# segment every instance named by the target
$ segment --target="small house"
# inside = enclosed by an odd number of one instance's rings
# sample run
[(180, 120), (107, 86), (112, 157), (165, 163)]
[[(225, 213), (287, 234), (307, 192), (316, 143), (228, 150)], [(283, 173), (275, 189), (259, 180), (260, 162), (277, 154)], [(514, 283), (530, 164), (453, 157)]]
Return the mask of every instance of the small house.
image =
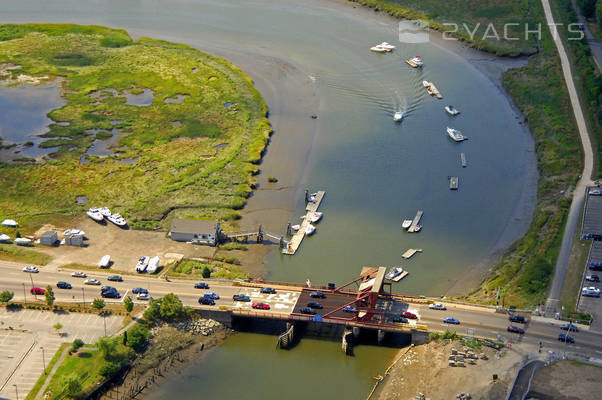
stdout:
[(218, 244), (221, 232), (221, 227), (219, 222), (181, 219), (174, 219), (171, 226), (170, 235), (171, 239), (175, 241), (186, 242), (214, 246)]
[(45, 232), (40, 236), (39, 240), (41, 245), (52, 246), (54, 246), (58, 241), (58, 234), (55, 230), (50, 230)]
[(77, 246), (84, 246), (84, 235), (82, 234), (70, 234), (65, 236), (64, 240), (66, 245)]

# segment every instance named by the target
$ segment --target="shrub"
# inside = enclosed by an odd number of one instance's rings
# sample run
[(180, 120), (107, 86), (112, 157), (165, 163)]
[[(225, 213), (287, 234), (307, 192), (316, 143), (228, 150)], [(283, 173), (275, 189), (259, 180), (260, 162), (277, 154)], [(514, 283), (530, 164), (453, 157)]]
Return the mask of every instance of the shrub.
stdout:
[(206, 264), (203, 268), (202, 273), (203, 278), (210, 278), (211, 274), (211, 270)]
[(277, 181), (279, 180), (275, 177), (272, 176), (268, 177), (268, 182), (273, 183), (279, 182)]
[(7, 303), (14, 297), (14, 293), (10, 291), (6, 290), (0, 293), (0, 302), (5, 303)]
[(105, 37), (100, 40), (100, 42), (101, 46), (111, 48), (118, 48), (127, 46), (131, 44), (131, 41), (123, 38), (119, 38)]
[(102, 366), (99, 371), (100, 375), (101, 375), (108, 378), (113, 376), (118, 373), (121, 369), (122, 368), (121, 364), (110, 362), (112, 363), (107, 363)]
[(145, 349), (147, 343), (150, 336), (150, 332), (146, 326), (139, 324), (135, 325), (129, 332), (128, 337), (128, 345), (133, 349), (138, 352), (140, 352)]
[(73, 342), (72, 344), (71, 351), (74, 352), (78, 351), (84, 344), (83, 340), (76, 338)]
[(62, 380), (61, 385), (63, 389), (63, 392), (67, 394), (70, 398), (76, 398), (80, 397), (82, 392), (82, 388), (79, 377), (75, 374), (71, 374)]

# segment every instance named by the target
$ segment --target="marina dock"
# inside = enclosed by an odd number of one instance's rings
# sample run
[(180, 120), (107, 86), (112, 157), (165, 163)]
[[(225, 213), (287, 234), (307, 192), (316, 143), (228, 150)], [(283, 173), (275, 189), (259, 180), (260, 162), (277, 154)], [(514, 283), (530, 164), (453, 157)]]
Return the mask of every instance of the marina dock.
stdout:
[(420, 249), (409, 249), (404, 253), (402, 254), (402, 258), (406, 259), (410, 259), (412, 257), (417, 253), (420, 253), (424, 250)]
[(461, 160), (461, 164), (464, 169), (467, 165), (466, 156), (464, 152), (463, 151), (460, 155)]
[(407, 276), (409, 273), (408, 271), (404, 270), (401, 274), (392, 279), (393, 282), (398, 282)]
[(325, 194), (325, 191), (318, 191), (316, 194), (313, 202), (311, 201), (307, 203), (306, 208), (306, 213), (305, 217), (300, 225), (300, 229), (295, 233), (286, 247), (282, 249), (282, 253), (289, 255), (294, 255), (299, 247), (304, 238), (306, 234), (306, 229), (309, 224), (311, 224), (311, 215), (317, 211), (323, 198)]
[(420, 232), (421, 226), (419, 223), (421, 219), (424, 212), (421, 210), (419, 210), (413, 220), (411, 225), (410, 226), (407, 231), (410, 233)]
[(459, 183), (459, 179), (460, 178), (453, 176), (449, 178), (450, 182), (450, 190), (458, 190)]

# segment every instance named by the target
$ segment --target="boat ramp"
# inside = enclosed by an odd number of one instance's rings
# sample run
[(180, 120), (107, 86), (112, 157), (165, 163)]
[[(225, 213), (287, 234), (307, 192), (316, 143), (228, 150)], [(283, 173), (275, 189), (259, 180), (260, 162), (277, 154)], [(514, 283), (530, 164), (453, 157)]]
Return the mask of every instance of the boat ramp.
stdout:
[(420, 232), (421, 226), (419, 223), (421, 219), (423, 214), (423, 210), (419, 210), (413, 220), (411, 225), (410, 226), (407, 231), (410, 233)]
[(323, 198), (325, 194), (325, 191), (318, 191), (315, 195), (311, 196), (311, 201), (306, 197), (307, 202), (306, 209), (306, 214), (301, 224), (300, 225), (300, 229), (296, 232), (288, 243), (285, 248), (282, 249), (282, 253), (289, 255), (294, 255), (299, 247), (305, 236), (307, 227), (311, 224), (311, 217), (313, 213), (317, 211)]

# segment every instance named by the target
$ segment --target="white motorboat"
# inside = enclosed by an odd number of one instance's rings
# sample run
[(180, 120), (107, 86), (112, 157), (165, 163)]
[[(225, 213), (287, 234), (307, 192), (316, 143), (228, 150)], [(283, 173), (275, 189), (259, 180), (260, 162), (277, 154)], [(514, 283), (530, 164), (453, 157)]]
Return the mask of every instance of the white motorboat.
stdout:
[(424, 79), (422, 83), (425, 88), (429, 88), (432, 84), (432, 83), (425, 80)]
[(28, 246), (32, 244), (32, 240), (27, 238), (16, 238), (15, 240), (14, 238), (14, 243), (20, 246)]
[(317, 223), (322, 218), (323, 214), (322, 212), (319, 212), (315, 211), (317, 212), (313, 212), (310, 217), (310, 221), (313, 223)]
[(141, 257), (138, 261), (135, 268), (138, 273), (142, 273), (145, 272), (150, 260), (151, 259), (147, 256), (143, 256), (145, 257)]
[(98, 265), (101, 268), (109, 268), (111, 261), (111, 256), (109, 255), (104, 255), (99, 262)]
[(107, 220), (115, 224), (116, 225), (121, 227), (126, 225), (127, 223), (125, 219), (118, 213), (115, 213), (108, 217), (107, 216)]
[(298, 230), (302, 227), (298, 224), (294, 225), (292, 225), (291, 228), (292, 229), (295, 231), (300, 231)]
[(463, 135), (461, 131), (458, 130), (453, 128), (447, 127), (447, 132), (450, 138), (456, 142), (460, 142), (468, 139), (467, 137)]
[(423, 67), (423, 62), (420, 56), (416, 56), (412, 58), (407, 60), (405, 62), (414, 68), (418, 68)]
[(99, 211), (104, 217), (108, 217), (111, 216), (111, 212), (109, 208), (105, 207), (103, 207), (99, 209)]
[(402, 224), (402, 228), (407, 230), (411, 225), (412, 224), (412, 220), (410, 219), (405, 219), (407, 220), (403, 220)]
[(147, 267), (146, 270), (147, 273), (152, 274), (156, 272), (159, 266), (160, 260), (161, 259), (157, 256), (154, 257), (150, 259)]
[(10, 237), (8, 235), (4, 234), (0, 234), (0, 242), (1, 242), (5, 243), (10, 241)]
[(310, 235), (314, 234), (316, 230), (316, 227), (310, 224), (308, 224), (305, 231), (305, 234), (309, 236)]
[(447, 105), (449, 106), (445, 106), (445, 111), (449, 114), (453, 116), (457, 115), (460, 113), (456, 108), (451, 105)]
[(381, 45), (377, 45), (370, 48), (371, 51), (374, 52), (381, 53), (388, 52), (391, 50), (388, 50), (382, 46)]
[(92, 219), (98, 222), (103, 221), (104, 217), (103, 215), (98, 208), (91, 208), (85, 213)]
[(403, 112), (399, 111), (397, 113), (396, 111), (393, 117), (393, 118), (395, 122), (399, 122), (403, 119), (404, 115)]
[(400, 267), (397, 267), (390, 269), (388, 273), (385, 276), (385, 278), (391, 280), (400, 275), (403, 273), (403, 269)]
[(397, 47), (393, 45), (392, 45), (387, 42), (382, 42), (379, 46), (383, 47), (386, 51), (391, 51), (395, 49)]
[(10, 219), (4, 219), (1, 224), (2, 226), (11, 227), (13, 228), (18, 227), (18, 223), (14, 220)]

